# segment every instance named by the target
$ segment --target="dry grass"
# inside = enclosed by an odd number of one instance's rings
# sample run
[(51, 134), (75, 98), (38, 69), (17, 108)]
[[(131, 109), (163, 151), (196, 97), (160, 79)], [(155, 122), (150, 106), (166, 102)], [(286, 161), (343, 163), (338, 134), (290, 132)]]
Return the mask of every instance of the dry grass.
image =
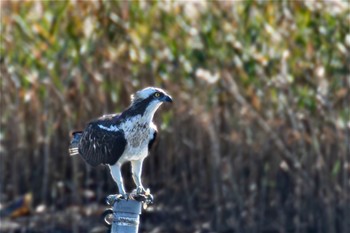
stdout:
[[(164, 106), (155, 119), (161, 131), (158, 144), (146, 163), (143, 173), (144, 181), (156, 195), (156, 204), (163, 213), (171, 212), (177, 219), (163, 219), (160, 224), (165, 232), (203, 232), (207, 229), (219, 232), (346, 232), (350, 230), (349, 107), (349, 35), (347, 29), (349, 9), (345, 3), (286, 1), (281, 2), (215, 3), (199, 3), (193, 8), (191, 3), (136, 3), (95, 1), (97, 2), (48, 2), (2, 3), (1, 16), (1, 133), (1, 162), (0, 177), (1, 201), (6, 202), (23, 193), (33, 192), (35, 205), (42, 203), (59, 209), (75, 204), (82, 205), (89, 201), (86, 194), (91, 189), (94, 202), (101, 201), (108, 194), (117, 190), (105, 168), (91, 169), (78, 157), (69, 157), (67, 152), (70, 131), (83, 128), (89, 120), (105, 113), (121, 111), (129, 104), (129, 96), (137, 89), (150, 85), (161, 86), (173, 95), (175, 102), (172, 106)], [(125, 175), (130, 178), (129, 170), (125, 170)]]

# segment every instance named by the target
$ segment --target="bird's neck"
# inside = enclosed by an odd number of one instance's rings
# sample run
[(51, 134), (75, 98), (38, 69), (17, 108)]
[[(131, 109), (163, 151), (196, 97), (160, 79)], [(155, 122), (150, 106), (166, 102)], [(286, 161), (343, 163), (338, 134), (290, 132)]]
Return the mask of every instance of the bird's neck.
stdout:
[(150, 103), (147, 105), (146, 106), (141, 104), (135, 104), (131, 106), (123, 113), (124, 117), (123, 116), (124, 119), (127, 118), (140, 116), (139, 122), (140, 121), (145, 124), (150, 124), (152, 121), (155, 113), (158, 108), (160, 107), (161, 103), (157, 102), (159, 103), (153, 102), (155, 103)]
[(145, 123), (151, 123), (153, 120), (154, 115), (158, 108), (160, 107), (161, 103), (153, 103), (155, 104), (151, 104), (146, 108), (144, 113), (141, 118)]

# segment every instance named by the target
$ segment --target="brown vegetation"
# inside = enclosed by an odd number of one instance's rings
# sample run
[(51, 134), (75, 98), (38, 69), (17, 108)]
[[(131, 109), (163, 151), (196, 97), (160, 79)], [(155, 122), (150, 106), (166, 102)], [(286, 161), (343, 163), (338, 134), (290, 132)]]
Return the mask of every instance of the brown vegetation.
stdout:
[[(33, 193), (33, 217), (36, 207), (45, 205), (49, 214), (70, 209), (77, 205), (84, 209), (91, 208), (91, 203), (103, 203), (104, 197), (117, 191), (105, 167), (93, 169), (85, 164), (80, 157), (68, 157), (69, 133), (75, 129), (82, 129), (89, 120), (106, 113), (122, 111), (129, 103), (129, 96), (136, 90), (151, 85), (163, 87), (173, 96), (175, 103), (171, 106), (164, 106), (155, 118), (161, 135), (155, 149), (146, 161), (143, 173), (144, 184), (150, 187), (155, 196), (155, 206), (143, 215), (142, 231), (149, 232), (349, 232), (350, 228), (349, 105), (350, 100), (349, 61), (350, 34), (348, 30), (349, 6), (342, 2), (307, 2), (298, 1), (186, 3), (182, 2), (164, 3), (95, 1), (91, 2), (27, 2), (23, 3), (13, 2), (2, 3), (1, 16), (1, 132), (0, 202), (6, 203), (27, 192)], [(72, 226), (65, 231), (77, 232), (81, 228)], [(130, 179), (129, 169), (125, 169), (125, 176)]]

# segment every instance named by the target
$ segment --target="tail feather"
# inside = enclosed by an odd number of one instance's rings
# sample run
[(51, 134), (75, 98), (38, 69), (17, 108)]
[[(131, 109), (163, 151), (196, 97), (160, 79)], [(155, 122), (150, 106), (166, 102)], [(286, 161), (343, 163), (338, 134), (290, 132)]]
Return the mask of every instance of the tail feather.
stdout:
[(81, 137), (83, 132), (81, 131), (76, 131), (72, 133), (72, 139), (70, 143), (69, 150), (69, 155), (72, 156), (79, 154), (79, 149), (78, 149)]

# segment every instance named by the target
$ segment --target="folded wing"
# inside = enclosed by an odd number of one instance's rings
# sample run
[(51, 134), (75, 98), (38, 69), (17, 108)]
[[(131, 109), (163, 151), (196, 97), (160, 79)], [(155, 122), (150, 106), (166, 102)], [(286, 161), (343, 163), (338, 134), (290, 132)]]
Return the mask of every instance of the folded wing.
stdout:
[(86, 162), (92, 166), (96, 166), (100, 164), (109, 164), (114, 165), (123, 153), (127, 143), (124, 134), (123, 130), (118, 129), (117, 125), (115, 124), (115, 120), (102, 118), (97, 120), (90, 123), (89, 124), (84, 131), (81, 137), (80, 142), (78, 147), (79, 153)]

